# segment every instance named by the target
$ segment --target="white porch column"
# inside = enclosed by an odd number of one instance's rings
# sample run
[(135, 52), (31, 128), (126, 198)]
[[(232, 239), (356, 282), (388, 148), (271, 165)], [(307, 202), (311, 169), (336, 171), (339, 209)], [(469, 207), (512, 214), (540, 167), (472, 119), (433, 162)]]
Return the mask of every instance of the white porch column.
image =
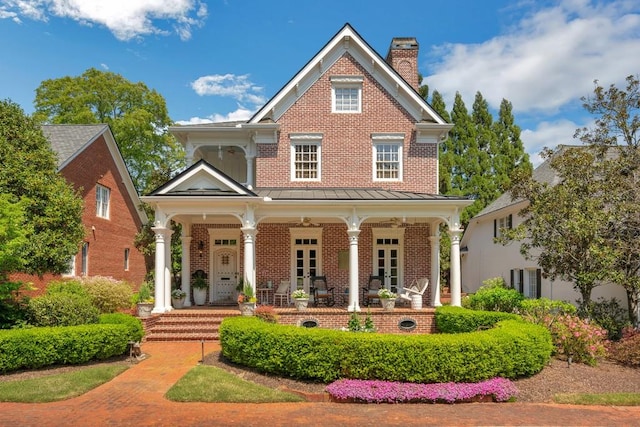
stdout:
[(253, 188), (254, 186), (254, 162), (255, 156), (253, 156), (249, 154), (246, 158), (246, 168), (247, 170), (246, 183), (249, 188)]
[[(155, 253), (155, 292), (154, 296), (155, 300), (154, 308), (151, 313), (164, 313), (167, 305), (167, 301), (165, 299), (166, 292), (165, 288), (169, 288), (169, 294), (170, 292), (170, 281), (166, 281), (168, 276), (166, 262), (167, 257), (166, 252), (170, 250), (170, 240), (171, 230), (164, 227), (159, 226), (151, 228), (155, 234), (155, 240), (156, 244)], [(170, 300), (168, 301), (170, 306)]]
[[(190, 298), (190, 278), (191, 274), (190, 257), (190, 249), (192, 238), (191, 236), (181, 236), (182, 246), (182, 256), (181, 287), (184, 292), (186, 292), (186, 297), (184, 302), (184, 306), (191, 306), (192, 304)], [(183, 224), (183, 232), (187, 227), (191, 226)]]
[(361, 311), (359, 304), (359, 289), (358, 282), (359, 278), (358, 263), (358, 242), (360, 231), (361, 230), (358, 229), (354, 230), (348, 230), (349, 242), (349, 299), (348, 312), (357, 312)]
[(171, 294), (173, 278), (172, 273), (171, 246), (171, 237), (174, 231), (168, 228), (165, 234), (165, 266), (164, 270), (165, 278), (164, 294), (165, 312), (173, 311), (173, 308), (171, 302)]
[(430, 282), (432, 287), (431, 296), (431, 306), (436, 307), (441, 306), (440, 295), (440, 237), (436, 230), (435, 235), (429, 237), (431, 249), (431, 275)]
[(255, 293), (256, 288), (255, 277), (255, 237), (257, 233), (257, 229), (251, 226), (241, 228), (244, 238), (244, 273), (243, 277), (245, 281), (250, 283)]
[(454, 229), (449, 229), (449, 233), (451, 240), (450, 265), (450, 281), (451, 303), (452, 306), (461, 306), (461, 278), (460, 255), (460, 235), (462, 234), (462, 230), (458, 228)]

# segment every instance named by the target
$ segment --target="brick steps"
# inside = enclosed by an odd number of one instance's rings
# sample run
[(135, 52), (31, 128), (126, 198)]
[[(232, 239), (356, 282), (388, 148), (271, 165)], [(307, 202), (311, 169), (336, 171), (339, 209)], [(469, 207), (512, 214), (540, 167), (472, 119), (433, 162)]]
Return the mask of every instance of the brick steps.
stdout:
[(156, 321), (149, 324), (145, 329), (145, 336), (144, 340), (149, 342), (156, 341), (215, 341), (219, 340), (219, 327), (225, 317), (238, 315), (239, 311), (229, 311), (225, 313), (219, 312), (212, 312), (181, 310), (174, 310), (174, 311), (157, 316)]

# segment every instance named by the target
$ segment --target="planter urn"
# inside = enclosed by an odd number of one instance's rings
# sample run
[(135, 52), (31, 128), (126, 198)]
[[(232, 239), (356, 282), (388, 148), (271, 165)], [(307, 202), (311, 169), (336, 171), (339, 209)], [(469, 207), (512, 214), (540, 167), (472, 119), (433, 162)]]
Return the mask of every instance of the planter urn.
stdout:
[(295, 306), (298, 311), (306, 311), (306, 310), (308, 306), (309, 298), (294, 298), (294, 302)]

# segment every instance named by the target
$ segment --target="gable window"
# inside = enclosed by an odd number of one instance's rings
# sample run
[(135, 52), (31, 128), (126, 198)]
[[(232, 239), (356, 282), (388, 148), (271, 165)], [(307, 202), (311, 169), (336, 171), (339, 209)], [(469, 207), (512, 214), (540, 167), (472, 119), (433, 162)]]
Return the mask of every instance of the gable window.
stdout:
[(332, 86), (332, 112), (337, 113), (360, 113), (362, 109), (362, 104), (361, 100), (362, 96), (362, 90), (363, 76), (333, 76), (330, 78)]
[(322, 134), (290, 134), (291, 144), (291, 181), (320, 181), (321, 177), (321, 148)]
[(110, 193), (110, 189), (98, 184), (96, 187), (96, 215), (101, 218), (109, 219), (109, 209)]
[(500, 238), (503, 234), (503, 230), (508, 229), (513, 229), (512, 213), (508, 215), (494, 220), (494, 238)]
[(541, 269), (513, 269), (511, 272), (511, 278), (510, 283), (511, 287), (517, 290), (527, 298), (541, 298)]
[(372, 135), (373, 143), (373, 181), (402, 181), (402, 143), (404, 138), (403, 134), (392, 135), (386, 134)]

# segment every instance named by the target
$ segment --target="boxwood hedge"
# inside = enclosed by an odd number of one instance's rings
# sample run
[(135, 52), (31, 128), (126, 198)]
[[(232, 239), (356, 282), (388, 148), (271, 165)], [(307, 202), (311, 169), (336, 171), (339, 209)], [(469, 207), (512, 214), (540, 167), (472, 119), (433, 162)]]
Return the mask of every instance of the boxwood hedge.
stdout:
[(0, 331), (0, 373), (21, 369), (33, 369), (55, 364), (78, 364), (93, 360), (105, 359), (114, 356), (124, 354), (127, 350), (129, 341), (138, 341), (142, 338), (143, 332), (140, 320), (125, 314), (111, 314), (101, 316), (99, 324), (59, 327), (47, 327), (23, 329), (4, 330)]
[[(328, 382), (342, 378), (413, 382), (421, 383), (462, 382), (476, 382), (496, 377), (515, 378), (532, 375), (540, 371), (549, 360), (552, 349), (551, 338), (546, 328), (525, 322), (516, 317), (505, 320), (495, 319), (493, 328), (485, 330), (452, 334), (407, 335), (397, 334), (366, 334), (314, 328), (303, 328), (287, 325), (270, 324), (253, 317), (226, 318), (219, 329), (223, 355), (234, 362), (273, 374), (317, 381)], [(460, 315), (474, 315), (470, 310), (459, 309)], [(482, 311), (478, 316), (483, 317)]]

